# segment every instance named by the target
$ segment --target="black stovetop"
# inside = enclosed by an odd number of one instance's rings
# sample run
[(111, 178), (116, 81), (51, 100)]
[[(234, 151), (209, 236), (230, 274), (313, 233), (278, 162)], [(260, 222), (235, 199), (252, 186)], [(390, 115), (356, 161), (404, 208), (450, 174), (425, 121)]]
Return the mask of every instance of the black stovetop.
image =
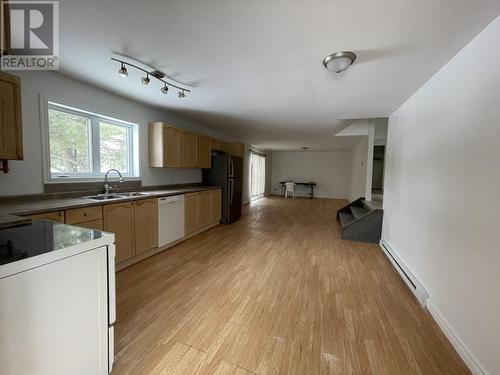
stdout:
[(101, 231), (47, 221), (39, 221), (10, 228), (0, 229), (0, 265), (11, 263), (23, 259), (62, 249), (102, 237)]

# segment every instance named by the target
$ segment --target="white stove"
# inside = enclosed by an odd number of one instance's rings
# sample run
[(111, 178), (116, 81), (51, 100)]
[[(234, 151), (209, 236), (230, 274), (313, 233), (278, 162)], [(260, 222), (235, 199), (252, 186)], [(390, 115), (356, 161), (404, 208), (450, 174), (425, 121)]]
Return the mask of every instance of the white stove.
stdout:
[(46, 221), (42, 221), (0, 230), (0, 361), (3, 375), (68, 375), (104, 375), (111, 372), (114, 354), (113, 347), (114, 343), (113, 324), (116, 318), (115, 299), (115, 258), (114, 235), (106, 232)]

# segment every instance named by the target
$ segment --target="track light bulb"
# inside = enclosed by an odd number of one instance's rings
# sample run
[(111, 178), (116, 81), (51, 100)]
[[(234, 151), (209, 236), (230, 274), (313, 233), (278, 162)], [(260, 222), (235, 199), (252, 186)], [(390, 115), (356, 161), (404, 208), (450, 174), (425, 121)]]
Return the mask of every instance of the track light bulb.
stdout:
[(179, 98), (184, 98), (186, 96), (184, 91), (179, 91), (177, 95), (178, 97)]
[(167, 85), (168, 84), (163, 84), (165, 85), (161, 88), (161, 92), (164, 94), (167, 94), (169, 89)]
[(122, 77), (126, 77), (128, 76), (128, 72), (127, 69), (123, 63), (122, 62), (121, 69), (120, 68), (119, 73)]
[(150, 83), (150, 79), (148, 74), (146, 77), (142, 77), (142, 82), (144, 85), (148, 85)]

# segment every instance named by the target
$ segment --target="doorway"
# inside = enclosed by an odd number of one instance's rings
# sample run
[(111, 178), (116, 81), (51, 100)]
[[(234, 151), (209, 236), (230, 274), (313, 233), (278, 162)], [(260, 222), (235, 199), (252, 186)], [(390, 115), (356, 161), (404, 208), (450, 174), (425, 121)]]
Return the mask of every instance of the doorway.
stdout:
[(250, 201), (254, 200), (259, 199), (264, 196), (265, 188), (266, 162), (266, 155), (262, 154), (252, 151), (250, 151)]
[(374, 147), (373, 159), (372, 182), (372, 199), (382, 199), (383, 195), (384, 175), (385, 146), (379, 145)]

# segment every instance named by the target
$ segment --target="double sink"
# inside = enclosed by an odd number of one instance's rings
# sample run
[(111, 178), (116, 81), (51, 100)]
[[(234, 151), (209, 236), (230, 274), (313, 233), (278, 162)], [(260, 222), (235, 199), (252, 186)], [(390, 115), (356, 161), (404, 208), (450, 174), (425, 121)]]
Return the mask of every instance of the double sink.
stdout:
[(126, 192), (128, 193), (107, 194), (100, 194), (92, 196), (88, 196), (82, 197), (85, 199), (100, 201), (119, 199), (130, 198), (144, 196), (150, 195), (152, 193), (142, 192)]

